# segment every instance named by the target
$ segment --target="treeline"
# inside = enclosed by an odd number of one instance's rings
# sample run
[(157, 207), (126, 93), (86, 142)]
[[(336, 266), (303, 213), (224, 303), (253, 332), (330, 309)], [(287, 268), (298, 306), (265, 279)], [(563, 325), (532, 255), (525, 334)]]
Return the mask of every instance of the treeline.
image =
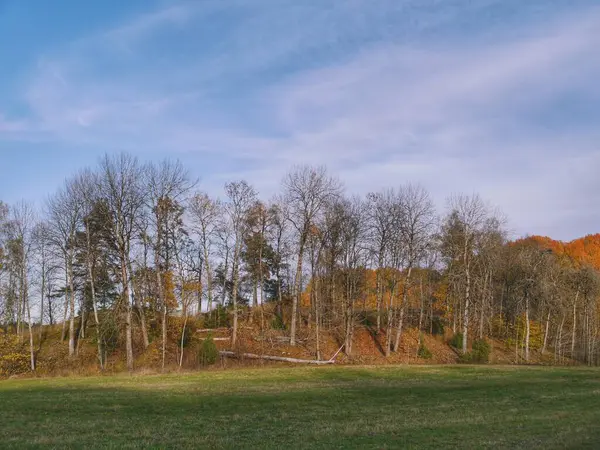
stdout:
[(509, 243), (502, 216), (476, 195), (456, 195), (449, 198), (445, 212), (438, 214), (426, 189), (408, 184), (359, 197), (346, 195), (340, 182), (323, 167), (297, 166), (282, 179), (280, 193), (268, 202), (260, 199), (252, 186), (243, 180), (226, 183), (221, 200), (200, 191), (180, 162), (142, 163), (130, 155), (104, 156), (96, 168), (83, 170), (70, 179), (37, 211), (24, 202), (10, 206), (0, 203), (0, 319), (5, 334), (13, 333), (29, 346), (31, 370), (35, 370), (37, 353), (46, 325), (62, 326), (62, 337), (71, 357), (76, 357), (80, 340), (90, 336), (96, 344), (99, 368), (103, 368), (115, 345), (123, 345), (128, 369), (133, 369), (136, 355), (147, 349), (153, 339), (160, 339), (162, 367), (168, 359), (169, 322), (177, 315), (181, 328), (178, 335), (182, 352), (190, 318), (203, 317), (211, 326), (228, 325), (231, 329), (231, 349), (236, 349), (241, 321), (254, 324), (258, 334), (272, 327), (283, 329), (294, 347), (301, 333), (312, 336), (314, 358), (321, 359), (320, 337), (324, 330), (337, 335), (348, 357), (353, 354), (353, 336), (357, 327), (368, 327), (381, 343), (384, 355), (399, 351), (405, 329), (413, 326), (421, 333), (454, 334), (453, 343), (467, 356), (473, 340), (502, 339), (526, 363), (534, 351), (553, 355), (556, 364), (567, 358), (595, 365), (598, 361), (600, 279), (597, 269), (580, 258), (531, 238)]

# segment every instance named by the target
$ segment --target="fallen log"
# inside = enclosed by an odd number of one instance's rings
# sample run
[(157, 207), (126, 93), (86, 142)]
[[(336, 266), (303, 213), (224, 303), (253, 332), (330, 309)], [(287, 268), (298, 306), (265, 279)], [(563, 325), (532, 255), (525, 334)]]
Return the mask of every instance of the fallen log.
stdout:
[(306, 364), (324, 365), (336, 363), (332, 360), (325, 361), (319, 360), (309, 360), (293, 358), (282, 357), (265, 355), (260, 355), (248, 353), (244, 353), (240, 354), (230, 351), (220, 351), (219, 354), (225, 357), (239, 358), (258, 359), (295, 363)]

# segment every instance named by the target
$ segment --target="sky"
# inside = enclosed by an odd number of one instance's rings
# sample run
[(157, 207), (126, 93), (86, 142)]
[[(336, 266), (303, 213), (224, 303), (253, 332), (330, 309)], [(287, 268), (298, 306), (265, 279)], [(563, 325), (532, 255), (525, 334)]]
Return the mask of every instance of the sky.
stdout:
[(226, 181), (246, 179), (267, 199), (278, 190), (283, 175), (295, 164), (323, 164), (343, 181), (349, 193), (361, 194), (410, 182), (425, 185), (441, 210), (450, 194), (476, 192), (506, 214), (513, 235), (542, 234), (565, 240), (600, 231), (600, 17), (599, 0), (141, 0), (86, 2), (75, 0), (0, 0), (0, 200), (11, 203), (23, 199), (41, 204), (69, 176), (84, 166), (94, 166), (102, 153), (130, 152), (143, 160), (180, 159), (207, 192), (218, 195)]

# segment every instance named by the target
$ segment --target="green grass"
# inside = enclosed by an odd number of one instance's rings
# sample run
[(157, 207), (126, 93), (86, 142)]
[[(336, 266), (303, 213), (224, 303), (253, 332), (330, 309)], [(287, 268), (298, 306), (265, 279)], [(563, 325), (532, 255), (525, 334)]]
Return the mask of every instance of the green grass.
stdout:
[(600, 448), (600, 370), (586, 368), (496, 367), (448, 366), (404, 367), (357, 367), (290, 368), (220, 371), (181, 375), (12, 380), (0, 382), (0, 447), (5, 448), (279, 448), (512, 448)]

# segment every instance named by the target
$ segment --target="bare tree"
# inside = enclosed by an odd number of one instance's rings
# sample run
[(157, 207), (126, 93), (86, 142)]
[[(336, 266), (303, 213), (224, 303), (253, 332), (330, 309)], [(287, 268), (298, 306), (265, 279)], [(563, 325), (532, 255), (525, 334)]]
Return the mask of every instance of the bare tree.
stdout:
[(225, 190), (229, 200), (225, 207), (234, 235), (234, 247), (232, 265), (232, 295), (233, 317), (232, 346), (236, 346), (238, 326), (238, 303), (237, 305), (240, 273), (239, 275), (240, 257), (245, 235), (247, 231), (247, 225), (245, 219), (250, 209), (254, 204), (256, 200), (256, 193), (252, 187), (244, 180), (239, 182), (233, 182), (225, 184)]
[(372, 257), (376, 263), (376, 320), (377, 334), (381, 329), (381, 312), (383, 304), (384, 284), (384, 271), (386, 260), (386, 255), (389, 249), (393, 233), (393, 217), (391, 213), (395, 195), (394, 191), (389, 189), (379, 193), (369, 193), (367, 196), (367, 201), (368, 239), (370, 243), (370, 249)]
[(463, 278), (465, 289), (464, 294), (462, 332), (463, 336), (462, 347), (463, 354), (467, 352), (468, 333), (470, 314), (472, 281), (471, 277), (476, 254), (476, 246), (478, 237), (482, 233), (490, 214), (489, 209), (478, 195), (467, 196), (463, 195), (455, 195), (448, 200), (449, 212), (445, 219), (443, 230), (443, 250), (447, 258), (458, 263)]
[(324, 166), (315, 167), (307, 166), (297, 166), (283, 179), (284, 199), (289, 209), (288, 219), (292, 224), (297, 233), (297, 259), (295, 281), (294, 285), (290, 334), (290, 345), (296, 345), (296, 339), (298, 307), (302, 290), (302, 276), (304, 253), (310, 230), (318, 214), (322, 211), (326, 204), (338, 197), (342, 190), (340, 182), (329, 176)]
[(212, 199), (205, 193), (197, 193), (190, 201), (189, 209), (192, 219), (192, 227), (198, 235), (203, 254), (203, 260), (206, 274), (207, 292), (207, 308), (209, 312), (212, 308), (213, 304), (213, 272), (211, 264), (212, 252), (212, 244), (216, 238), (222, 213), (222, 208), (221, 203), (217, 200)]
[(179, 162), (172, 162), (165, 160), (160, 165), (148, 164), (145, 169), (146, 183), (149, 193), (146, 199), (149, 207), (153, 214), (155, 231), (154, 248), (155, 268), (158, 293), (162, 307), (162, 367), (165, 367), (167, 335), (167, 320), (168, 308), (162, 275), (170, 270), (169, 246), (169, 237), (173, 235), (177, 222), (174, 216), (178, 214), (178, 210), (185, 195), (193, 186), (189, 179), (188, 173)]
[(428, 248), (431, 244), (435, 221), (435, 212), (433, 204), (427, 191), (421, 186), (409, 184), (401, 187), (399, 191), (401, 214), (401, 222), (398, 226), (399, 235), (406, 255), (405, 259), (406, 263), (405, 269), (406, 273), (405, 281), (403, 286), (402, 299), (400, 307), (400, 313), (394, 345), (394, 352), (398, 351), (402, 332), (408, 293), (411, 286), (413, 268), (421, 262), (426, 255)]
[(35, 216), (33, 210), (30, 205), (24, 202), (19, 202), (11, 209), (10, 220), (10, 238), (14, 251), (15, 258), (14, 259), (19, 271), (20, 292), (19, 309), (23, 313), (23, 318), (27, 320), (29, 338), (30, 360), (30, 365), (32, 372), (36, 369), (35, 359), (34, 342), (30, 300), (29, 283), (29, 276), (31, 252), (33, 243), (33, 232), (35, 224)]
[(112, 218), (112, 233), (120, 266), (122, 299), (125, 311), (127, 369), (133, 370), (134, 362), (132, 333), (132, 311), (133, 305), (132, 276), (130, 272), (131, 252), (137, 228), (137, 222), (145, 202), (145, 194), (141, 185), (143, 173), (137, 159), (124, 153), (113, 157), (106, 155), (100, 160), (99, 193), (107, 204)]
[(103, 356), (103, 352), (101, 332), (101, 326), (96, 295), (95, 268), (98, 249), (94, 248), (92, 237), (92, 232), (91, 217), (96, 206), (100, 200), (97, 194), (97, 190), (99, 183), (96, 174), (88, 170), (84, 170), (79, 175), (75, 182), (75, 186), (82, 212), (82, 220), (84, 224), (85, 241), (84, 245), (85, 251), (85, 259), (87, 274), (87, 281), (90, 287), (91, 299), (96, 330), (98, 357), (100, 368), (104, 369), (105, 364)]
[(75, 286), (74, 279), (75, 245), (76, 234), (81, 224), (83, 211), (77, 193), (76, 185), (74, 180), (67, 180), (61, 190), (48, 200), (46, 207), (49, 221), (49, 236), (50, 240), (63, 256), (65, 276), (65, 304), (62, 339), (64, 340), (67, 309), (69, 312), (69, 355), (74, 356), (76, 351), (75, 340)]
[(342, 265), (344, 272), (344, 334), (345, 338), (344, 343), (347, 356), (351, 355), (355, 324), (355, 305), (359, 298), (361, 289), (364, 289), (364, 278), (365, 248), (364, 240), (366, 229), (366, 221), (364, 204), (361, 199), (356, 197), (342, 202), (342, 225), (341, 229), (342, 253)]
[(40, 309), (39, 346), (43, 342), (44, 319), (47, 309), (50, 309), (49, 292), (52, 285), (52, 280), (57, 269), (52, 252), (49, 238), (50, 228), (47, 222), (41, 221), (36, 224), (32, 234), (33, 234), (35, 266), (37, 267), (36, 277), (39, 281)]

